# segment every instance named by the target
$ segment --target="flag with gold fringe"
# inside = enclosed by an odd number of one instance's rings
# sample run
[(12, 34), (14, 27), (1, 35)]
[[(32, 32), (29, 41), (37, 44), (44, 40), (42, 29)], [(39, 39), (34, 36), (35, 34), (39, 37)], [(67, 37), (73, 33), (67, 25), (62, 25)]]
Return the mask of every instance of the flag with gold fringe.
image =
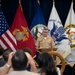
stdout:
[(71, 50), (71, 54), (66, 58), (67, 63), (72, 67), (74, 66), (75, 62), (75, 14), (73, 8), (73, 2), (71, 2), (71, 6), (66, 20), (65, 25), (64, 24), (65, 31), (67, 34), (67, 36), (70, 41)]

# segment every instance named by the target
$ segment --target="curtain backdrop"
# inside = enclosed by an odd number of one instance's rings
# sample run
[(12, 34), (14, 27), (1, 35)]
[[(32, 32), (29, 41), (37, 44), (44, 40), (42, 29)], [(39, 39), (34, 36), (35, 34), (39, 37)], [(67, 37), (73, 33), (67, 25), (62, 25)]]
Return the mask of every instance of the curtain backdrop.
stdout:
[[(18, 1), (20, 0), (2, 0), (2, 1), (1, 5), (2, 3), (2, 8), (8, 23), (10, 27), (11, 27), (15, 14), (16, 11), (18, 6)], [(24, 14), (26, 18), (28, 25), (29, 26), (30, 26), (34, 16), (37, 6), (37, 0), (21, 0), (21, 2)], [(58, 13), (63, 24), (64, 25), (66, 19), (68, 14), (71, 2), (71, 0), (55, 0), (55, 5)], [(43, 14), (43, 15), (45, 19), (46, 23), (47, 24), (49, 17), (52, 7), (53, 0), (40, 0), (40, 4)], [(74, 12), (75, 10), (75, 3), (74, 4)], [(75, 0), (73, 1), (75, 2)]]

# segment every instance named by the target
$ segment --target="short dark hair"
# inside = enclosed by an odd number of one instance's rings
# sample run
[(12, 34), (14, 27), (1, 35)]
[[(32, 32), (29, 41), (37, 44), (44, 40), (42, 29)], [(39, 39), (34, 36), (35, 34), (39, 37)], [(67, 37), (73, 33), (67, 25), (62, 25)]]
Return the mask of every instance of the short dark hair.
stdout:
[(18, 71), (25, 70), (27, 65), (28, 60), (26, 55), (23, 50), (20, 50), (16, 51), (16, 52), (13, 56), (11, 60), (12, 62), (12, 66), (14, 70)]
[(32, 52), (30, 48), (26, 48), (22, 51), (27, 52), (31, 55), (32, 55)]
[(48, 30), (47, 26), (46, 28), (45, 26), (43, 30)]
[(3, 53), (3, 58), (6, 63), (8, 60), (9, 54), (13, 51), (9, 48), (8, 48), (4, 50)]

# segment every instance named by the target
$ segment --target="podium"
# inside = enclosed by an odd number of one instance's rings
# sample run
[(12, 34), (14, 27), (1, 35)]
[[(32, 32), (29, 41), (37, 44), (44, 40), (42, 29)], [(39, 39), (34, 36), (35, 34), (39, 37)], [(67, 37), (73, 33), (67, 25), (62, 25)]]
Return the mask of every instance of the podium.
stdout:
[[(56, 48), (36, 48), (36, 49), (39, 53), (48, 52), (48, 53), (52, 51), (56, 51), (58, 49)], [(52, 56), (54, 60), (56, 60), (56, 56)]]
[(56, 48), (36, 48), (37, 51), (44, 52), (56, 51), (58, 49)]

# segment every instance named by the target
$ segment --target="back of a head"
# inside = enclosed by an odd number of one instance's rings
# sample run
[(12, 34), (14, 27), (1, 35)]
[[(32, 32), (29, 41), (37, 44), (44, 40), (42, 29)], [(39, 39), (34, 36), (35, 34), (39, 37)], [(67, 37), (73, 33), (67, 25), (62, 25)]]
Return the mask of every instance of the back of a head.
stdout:
[(0, 56), (2, 56), (4, 49), (0, 48)]
[(38, 58), (38, 64), (41, 69), (41, 72), (45, 72), (46, 74), (47, 75), (50, 73), (52, 75), (58, 75), (56, 69), (52, 56), (48, 53), (44, 52), (45, 53), (40, 54)]
[(32, 52), (30, 48), (26, 48), (22, 51), (27, 52), (31, 55), (32, 55)]
[(8, 60), (9, 55), (12, 51), (12, 50), (8, 48), (4, 50), (3, 53), (3, 58), (6, 63)]
[(20, 50), (16, 51), (17, 52), (13, 55), (12, 60), (12, 66), (14, 70), (18, 71), (25, 70), (27, 65), (28, 60), (26, 55), (23, 50)]
[(54, 66), (54, 62), (52, 57), (49, 53), (43, 52), (43, 53), (39, 55), (38, 60), (39, 67), (40, 67), (47, 66), (45, 67), (50, 66)]

